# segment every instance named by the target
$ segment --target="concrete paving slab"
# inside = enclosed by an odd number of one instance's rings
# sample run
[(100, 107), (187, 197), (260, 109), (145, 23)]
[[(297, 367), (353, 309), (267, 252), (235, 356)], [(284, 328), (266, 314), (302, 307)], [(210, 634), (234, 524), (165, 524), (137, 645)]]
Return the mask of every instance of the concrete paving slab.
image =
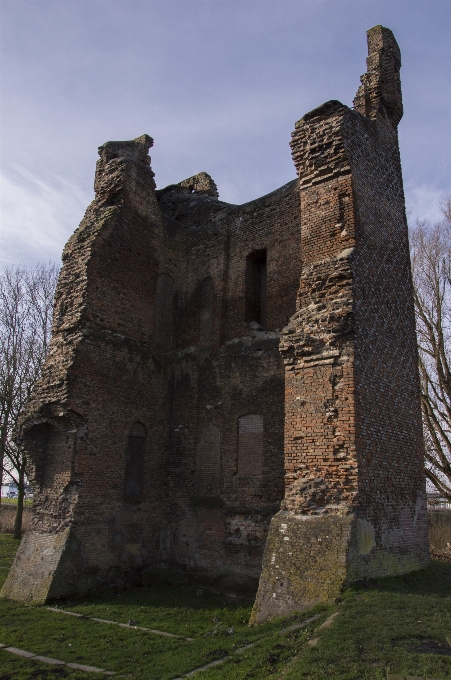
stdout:
[(184, 639), (192, 641), (194, 640), (191, 638), (184, 638), (181, 636), (161, 631), (154, 629), (148, 629), (142, 628), (142, 630), (146, 630), (154, 634), (166, 637), (168, 637), (180, 639)]
[(187, 678), (188, 678), (196, 673), (207, 669), (221, 664), (225, 662), (226, 661), (228, 657), (224, 657), (226, 658), (219, 659), (211, 662), (203, 666), (197, 668), (187, 673), (182, 677)]
[(102, 673), (106, 673), (105, 669), (95, 667), (87, 665), (76, 663), (67, 663), (66, 666), (73, 669), (86, 671), (87, 672)]
[[(121, 627), (138, 630), (142, 630), (154, 634), (166, 637), (178, 639), (183, 639), (191, 641), (195, 641), (191, 638), (185, 638), (185, 637), (153, 629), (149, 629), (144, 627), (136, 626), (131, 625), (117, 622), (108, 622), (113, 623)], [(93, 620), (100, 621), (100, 619), (91, 619)]]
[(61, 613), (74, 616), (78, 618), (88, 619), (93, 621), (112, 625), (116, 625), (125, 628), (146, 631), (156, 635), (178, 639), (183, 639), (189, 641), (194, 641), (194, 639), (166, 632), (139, 626), (131, 625), (110, 620), (107, 620), (95, 617), (90, 617), (79, 613), (66, 611), (61, 609), (50, 607), (46, 607), (47, 610), (58, 613)]
[(257, 641), (237, 649), (232, 653), (237, 654), (238, 654), (243, 652), (252, 647), (260, 641), (258, 639)]
[(335, 619), (339, 612), (337, 611), (327, 618), (319, 627), (320, 629), (324, 629), (330, 627), (333, 622), (334, 618)]
[(4, 651), (7, 651), (16, 655), (19, 656), (28, 658), (35, 657), (35, 654), (30, 652), (13, 647), (4, 647)]
[(283, 634), (303, 627), (308, 626), (307, 625), (321, 616), (322, 615), (318, 614), (302, 622), (293, 624), (293, 625), (287, 627), (280, 630), (280, 634)]
[(59, 613), (72, 616), (79, 618), (83, 618), (85, 617), (81, 614), (74, 612), (67, 611), (56, 608), (48, 607), (45, 608), (50, 611)]
[(39, 661), (47, 664), (54, 665), (65, 665), (64, 661), (59, 660), (49, 657), (38, 655), (33, 655), (33, 660)]

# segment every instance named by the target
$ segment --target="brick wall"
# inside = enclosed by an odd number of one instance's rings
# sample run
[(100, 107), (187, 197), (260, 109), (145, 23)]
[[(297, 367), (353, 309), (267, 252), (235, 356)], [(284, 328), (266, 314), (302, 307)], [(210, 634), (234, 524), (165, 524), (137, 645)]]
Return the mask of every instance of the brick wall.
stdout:
[[(45, 370), (23, 414), (20, 437), (32, 462), (31, 475), (36, 492), (33, 518), (2, 592), (4, 596), (36, 602), (92, 589), (138, 583), (144, 569), (193, 571), (229, 584), (261, 582), (253, 618), (257, 621), (334, 597), (343, 584), (357, 578), (407, 571), (427, 564), (427, 547), (417, 362), (406, 225), (396, 126), (403, 106), (397, 88), (400, 62), (396, 42), (388, 30), (377, 26), (369, 32), (369, 62), (353, 112), (338, 101), (328, 102), (296, 122), (291, 147), (298, 178), (268, 195), (238, 207), (220, 201), (214, 180), (204, 172), (157, 191), (147, 152), (153, 141), (146, 135), (128, 142), (109, 142), (100, 147), (95, 181), (96, 197), (64, 251), (62, 269), (56, 293), (53, 335)], [(51, 556), (44, 570), (40, 556), (45, 549)]]
[(402, 113), (400, 91), (394, 85), (399, 74), (399, 49), (390, 31), (379, 26), (368, 32), (368, 74), (363, 75), (355, 112), (333, 100), (306, 115), (296, 124), (291, 146), (300, 182), (302, 271), (296, 313), (282, 333), (280, 350), (286, 365), (285, 394), (285, 445), (286, 491), (281, 511), (271, 521), (260, 583), (252, 618), (254, 623), (336, 597), (342, 586), (354, 580), (403, 573), (428, 565), (425, 487), (418, 369), (407, 229), (396, 126)]

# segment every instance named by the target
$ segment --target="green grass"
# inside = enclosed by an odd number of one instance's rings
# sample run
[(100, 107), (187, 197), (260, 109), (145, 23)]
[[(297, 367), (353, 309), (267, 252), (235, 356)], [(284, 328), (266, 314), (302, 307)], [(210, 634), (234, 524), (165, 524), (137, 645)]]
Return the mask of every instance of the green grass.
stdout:
[[(414, 675), (445, 680), (451, 678), (451, 656), (434, 653), (451, 633), (451, 564), (434, 562), (427, 570), (402, 577), (374, 581), (366, 587), (354, 587), (344, 592), (342, 602), (332, 607), (316, 607), (319, 618), (305, 628), (285, 634), (280, 634), (281, 628), (311, 616), (311, 612), (251, 628), (247, 625), (253, 598), (231, 602), (218, 595), (206, 593), (198, 598), (194, 589), (165, 586), (136, 588), (120, 593), (112, 593), (58, 602), (59, 607), (84, 614), (126, 623), (133, 618), (140, 625), (194, 638), (194, 642), (155, 636), (147, 632), (113, 626), (53, 613), (42, 607), (36, 609), (0, 599), (0, 642), (66, 661), (75, 661), (116, 671), (116, 677), (140, 680), (170, 680), (227, 653), (225, 664), (203, 671), (198, 677), (204, 680), (241, 680), (248, 679), (318, 680), (329, 677), (339, 680), (374, 680), (386, 678), (387, 672)], [(103, 677), (63, 668), (54, 668), (16, 657), (0, 650), (0, 680), (27, 680), (31, 678), (57, 678), (82, 679)], [(9, 567), (18, 543), (8, 536), (0, 535), (0, 567)], [(329, 629), (315, 630), (334, 611), (340, 612)], [(255, 646), (237, 655), (233, 651), (256, 640)], [(318, 645), (312, 648), (307, 643), (311, 637), (318, 638)], [(1, 568), (0, 582), (6, 577), (7, 569)]]
[[(16, 498), (10, 498), (2, 497), (1, 501), (1, 505), (13, 505), (17, 506), (18, 499)], [(24, 499), (23, 503), (25, 508), (26, 507), (32, 507), (33, 503), (33, 499), (29, 498), (30, 499)]]

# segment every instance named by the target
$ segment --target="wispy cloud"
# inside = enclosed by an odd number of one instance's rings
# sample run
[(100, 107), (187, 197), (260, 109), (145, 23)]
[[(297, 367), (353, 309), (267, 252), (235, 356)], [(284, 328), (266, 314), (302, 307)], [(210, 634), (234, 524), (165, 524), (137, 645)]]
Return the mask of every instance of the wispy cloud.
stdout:
[(426, 220), (433, 222), (440, 220), (442, 216), (439, 203), (444, 197), (443, 192), (433, 186), (424, 184), (415, 186), (413, 183), (408, 183), (405, 187), (406, 201), (406, 207), (409, 224), (413, 224), (417, 220)]
[(108, 140), (131, 139), (146, 132), (156, 139), (151, 155), (158, 188), (205, 170), (214, 177), (222, 200), (241, 204), (276, 189), (296, 176), (288, 144), (295, 122), (309, 110), (332, 98), (350, 105), (366, 66), (366, 30), (378, 22), (394, 30), (403, 54), (402, 81), (405, 115), (400, 126), (401, 155), (410, 221), (421, 218), (437, 219), (440, 215), (437, 202), (446, 191), (450, 178), (451, 139), (447, 117), (450, 62), (448, 27), (451, 15), (450, 0), (435, 0), (433, 13), (429, 3), (398, 0), (322, 0), (269, 0), (230, 2), (195, 0), (156, 0), (152, 2), (66, 2), (18, 0), (2, 4), (1, 40), (2, 122), (0, 141), (3, 173), (3, 199), (0, 239), (2, 263), (33, 262), (37, 259), (59, 258), (64, 242), (77, 226), (90, 200), (97, 146)]
[(15, 165), (8, 174), (1, 175), (0, 264), (3, 266), (20, 262), (26, 265), (31, 265), (37, 262), (50, 260), (59, 261), (64, 244), (80, 222), (86, 208), (92, 197), (77, 186), (64, 178), (52, 175), (36, 177), (26, 168)]

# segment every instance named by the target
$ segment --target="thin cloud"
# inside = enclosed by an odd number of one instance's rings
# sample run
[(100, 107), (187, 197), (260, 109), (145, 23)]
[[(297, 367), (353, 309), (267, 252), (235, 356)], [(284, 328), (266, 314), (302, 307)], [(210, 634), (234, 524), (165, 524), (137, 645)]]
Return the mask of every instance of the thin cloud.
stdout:
[(442, 215), (440, 208), (439, 203), (444, 196), (443, 192), (431, 185), (424, 184), (417, 186), (409, 183), (405, 188), (406, 200), (406, 207), (409, 223), (412, 224), (417, 220), (427, 220), (433, 223), (441, 219)]
[(2, 266), (20, 262), (30, 266), (38, 261), (54, 260), (59, 261), (64, 244), (80, 222), (86, 208), (92, 198), (77, 186), (64, 178), (52, 175), (45, 178), (33, 176), (25, 167), (15, 165), (10, 173), (1, 175), (1, 217), (0, 240), (1, 251), (0, 262)]
[(403, 55), (402, 80), (405, 114), (399, 130), (408, 208), (414, 219), (439, 217), (437, 201), (446, 191), (449, 179), (450, 140), (447, 111), (448, 74), (450, 69), (447, 28), (451, 14), (450, 0), (435, 0), (433, 13), (428, 3), (397, 0), (340, 1), (244, 0), (238, 3), (175, 0), (147, 2), (66, 2), (18, 0), (3, 4), (1, 31), (2, 112), (1, 159), (4, 175), (1, 243), (3, 262), (22, 262), (59, 257), (64, 242), (77, 226), (91, 197), (97, 146), (108, 140), (130, 139), (148, 132), (156, 141), (151, 153), (158, 189), (204, 170), (214, 177), (222, 200), (240, 204), (266, 194), (296, 177), (288, 143), (296, 120), (313, 108), (332, 98), (350, 105), (366, 67), (366, 30), (377, 23), (390, 27), (396, 35)]

